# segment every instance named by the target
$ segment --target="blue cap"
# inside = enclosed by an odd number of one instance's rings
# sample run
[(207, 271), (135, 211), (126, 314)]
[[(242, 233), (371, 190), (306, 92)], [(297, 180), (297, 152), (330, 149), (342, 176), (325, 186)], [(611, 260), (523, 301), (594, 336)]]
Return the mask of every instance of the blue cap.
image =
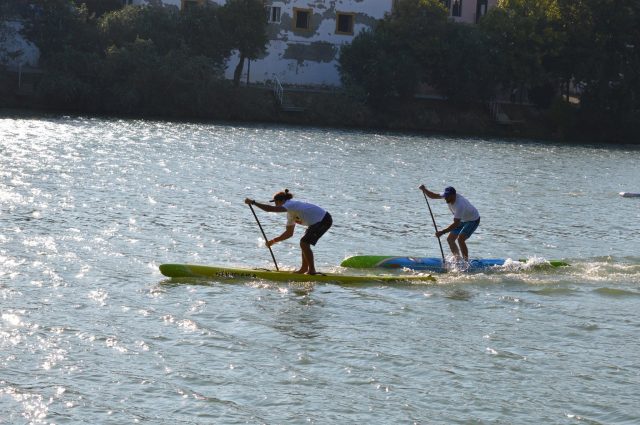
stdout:
[(451, 195), (455, 195), (456, 193), (456, 191), (454, 187), (448, 186), (450, 187), (446, 187), (444, 191), (441, 195), (441, 196), (446, 198), (447, 197)]

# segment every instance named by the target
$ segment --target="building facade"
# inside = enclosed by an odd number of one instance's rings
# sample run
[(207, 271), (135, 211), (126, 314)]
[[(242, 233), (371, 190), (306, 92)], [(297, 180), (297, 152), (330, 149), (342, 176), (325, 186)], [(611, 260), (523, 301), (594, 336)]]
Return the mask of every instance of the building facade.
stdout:
[[(246, 63), (243, 72), (242, 81), (253, 83), (265, 82), (276, 78), (284, 84), (327, 86), (340, 86), (341, 82), (337, 66), (341, 46), (350, 43), (357, 34), (366, 29), (373, 28), (378, 20), (391, 11), (395, 0), (265, 0), (265, 18), (268, 23), (268, 34), (269, 42), (264, 56)], [(498, 0), (443, 0), (452, 20), (459, 22), (476, 23)], [(164, 4), (182, 8), (209, 3), (224, 4), (226, 0), (163, 0)], [(233, 55), (228, 62), (226, 78), (233, 78), (233, 72), (239, 60), (238, 55)], [(147, 0), (124, 0), (129, 3), (144, 4)]]

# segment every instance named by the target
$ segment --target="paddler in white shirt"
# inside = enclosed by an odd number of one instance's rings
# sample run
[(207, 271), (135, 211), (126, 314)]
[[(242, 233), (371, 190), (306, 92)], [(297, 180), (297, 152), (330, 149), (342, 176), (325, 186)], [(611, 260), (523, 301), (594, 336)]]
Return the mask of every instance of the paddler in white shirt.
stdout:
[(254, 205), (267, 212), (287, 212), (287, 221), (285, 231), (280, 235), (268, 241), (267, 244), (269, 247), (278, 242), (288, 239), (293, 236), (296, 223), (308, 227), (300, 241), (300, 245), (302, 254), (302, 264), (300, 268), (296, 273), (313, 275), (317, 273), (315, 267), (314, 256), (310, 246), (314, 246), (317, 242), (332, 225), (332, 217), (327, 211), (320, 207), (306, 202), (293, 200), (293, 195), (286, 189), (275, 194), (270, 202), (275, 203), (275, 206), (259, 203), (252, 199), (246, 198), (245, 201), (246, 204)]
[(475, 232), (480, 222), (480, 216), (478, 210), (464, 197), (456, 192), (455, 188), (450, 186), (445, 188), (444, 192), (440, 194), (428, 190), (424, 184), (419, 187), (429, 198), (436, 199), (445, 199), (446, 203), (453, 214), (454, 218), (453, 222), (447, 227), (434, 233), (439, 238), (444, 234), (449, 233), (447, 240), (452, 253), (456, 258), (460, 258), (460, 253), (462, 253), (462, 258), (468, 262), (468, 249), (465, 241)]

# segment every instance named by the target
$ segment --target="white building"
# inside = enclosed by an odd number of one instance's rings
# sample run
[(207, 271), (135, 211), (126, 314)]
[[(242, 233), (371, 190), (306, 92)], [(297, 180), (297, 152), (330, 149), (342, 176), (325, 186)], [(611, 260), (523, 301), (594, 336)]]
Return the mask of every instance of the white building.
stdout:
[[(340, 86), (340, 79), (337, 67), (340, 48), (353, 40), (354, 36), (365, 29), (374, 27), (377, 20), (383, 18), (386, 12), (390, 11), (391, 0), (360, 1), (350, 0), (320, 1), (272, 1), (266, 6), (269, 25), (268, 29), (269, 41), (266, 57), (251, 62), (245, 69), (251, 81), (261, 81), (271, 79), (274, 74), (283, 82), (288, 84)], [(238, 59), (232, 56), (230, 66), (236, 65)]]
[[(356, 35), (367, 28), (373, 28), (378, 20), (383, 18), (386, 13), (391, 11), (394, 0), (265, 0), (265, 17), (268, 21), (268, 36), (269, 40), (265, 57), (245, 63), (242, 81), (261, 82), (272, 80), (275, 76), (284, 84), (337, 86), (341, 84), (337, 64), (341, 46), (351, 42)], [(449, 9), (451, 18), (460, 22), (474, 23), (486, 13), (487, 9), (495, 5), (498, 0), (442, 0)], [(206, 0), (162, 0), (164, 4), (181, 8), (204, 4)], [(233, 55), (228, 62), (226, 78), (233, 78), (233, 72), (239, 60), (238, 55)], [(147, 0), (123, 0), (129, 4), (144, 4)], [(224, 4), (226, 0), (207, 0), (214, 3)]]

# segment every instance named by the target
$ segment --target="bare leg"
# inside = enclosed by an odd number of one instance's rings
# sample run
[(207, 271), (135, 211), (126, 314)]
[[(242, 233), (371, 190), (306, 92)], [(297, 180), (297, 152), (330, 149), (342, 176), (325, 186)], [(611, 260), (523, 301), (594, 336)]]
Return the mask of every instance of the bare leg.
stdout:
[(314, 274), (316, 273), (314, 261), (314, 256), (309, 244), (301, 241), (300, 244), (302, 255), (302, 263), (301, 268), (296, 273), (301, 273)]
[(460, 258), (460, 253), (457, 245), (456, 244), (456, 240), (459, 236), (452, 233), (449, 233), (447, 240), (448, 243), (452, 253), (456, 258)]
[(467, 263), (468, 261), (468, 249), (466, 243), (467, 236), (461, 234), (458, 238), (458, 242), (463, 258)]
[(301, 265), (299, 269), (295, 271), (295, 273), (300, 274), (302, 274), (307, 273), (308, 269), (308, 264), (304, 251), (302, 251), (301, 258), (302, 256)]

